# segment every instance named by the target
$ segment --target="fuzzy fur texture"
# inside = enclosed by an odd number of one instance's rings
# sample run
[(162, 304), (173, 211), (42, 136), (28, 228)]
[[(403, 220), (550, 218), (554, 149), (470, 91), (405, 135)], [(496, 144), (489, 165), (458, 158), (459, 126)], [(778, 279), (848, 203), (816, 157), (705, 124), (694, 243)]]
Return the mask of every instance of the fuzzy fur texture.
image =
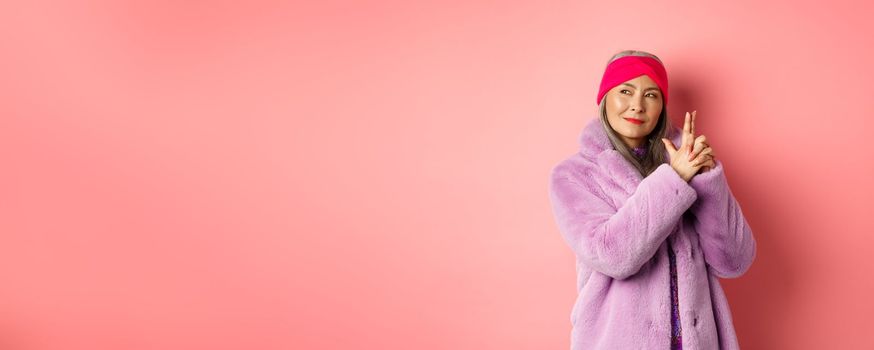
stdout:
[[(676, 253), (680, 317), (684, 349), (739, 349), (728, 302), (718, 279), (739, 277), (751, 266), (756, 254), (756, 243), (739, 205), (729, 189), (720, 160), (710, 171), (696, 175), (688, 184), (666, 163), (645, 178), (612, 147), (598, 118), (587, 123), (580, 136), (581, 150), (552, 169), (549, 190), (553, 211), (561, 236), (575, 254), (578, 296), (571, 312), (571, 349), (670, 349), (671, 325), (670, 274), (666, 239), (670, 239)], [(674, 126), (669, 134), (675, 145), (680, 146), (681, 130)]]

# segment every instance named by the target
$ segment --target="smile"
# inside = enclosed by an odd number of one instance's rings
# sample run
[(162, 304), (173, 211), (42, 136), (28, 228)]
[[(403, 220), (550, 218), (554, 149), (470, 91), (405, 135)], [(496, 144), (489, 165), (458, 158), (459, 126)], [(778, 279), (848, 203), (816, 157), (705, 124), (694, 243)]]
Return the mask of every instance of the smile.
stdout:
[(627, 118), (623, 118), (627, 121), (636, 125), (639, 125), (644, 123), (642, 122), (644, 121), (635, 119)]

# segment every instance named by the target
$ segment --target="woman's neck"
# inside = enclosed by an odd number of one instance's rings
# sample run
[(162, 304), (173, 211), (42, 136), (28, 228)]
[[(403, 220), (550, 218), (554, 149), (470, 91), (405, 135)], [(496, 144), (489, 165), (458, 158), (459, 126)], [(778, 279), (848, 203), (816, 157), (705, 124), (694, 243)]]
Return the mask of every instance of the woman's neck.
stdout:
[(630, 147), (631, 149), (632, 155), (633, 153), (636, 157), (641, 158), (645, 155), (647, 151), (647, 147), (646, 143), (641, 143), (639, 146), (635, 147)]

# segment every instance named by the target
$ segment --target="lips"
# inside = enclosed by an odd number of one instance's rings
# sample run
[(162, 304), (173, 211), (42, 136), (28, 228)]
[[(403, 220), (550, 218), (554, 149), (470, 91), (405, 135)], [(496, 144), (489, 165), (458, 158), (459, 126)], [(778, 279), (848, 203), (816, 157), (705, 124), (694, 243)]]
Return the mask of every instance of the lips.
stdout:
[(633, 124), (638, 125), (643, 124), (643, 122), (644, 121), (635, 119), (629, 118), (623, 118)]

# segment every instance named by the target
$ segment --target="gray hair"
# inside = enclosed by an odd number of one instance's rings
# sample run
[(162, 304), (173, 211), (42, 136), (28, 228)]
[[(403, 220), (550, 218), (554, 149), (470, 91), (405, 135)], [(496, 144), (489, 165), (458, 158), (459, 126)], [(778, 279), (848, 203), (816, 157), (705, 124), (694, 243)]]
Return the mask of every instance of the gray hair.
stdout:
[[(647, 176), (651, 173), (660, 165), (666, 162), (665, 155), (666, 149), (664, 144), (660, 139), (665, 138), (669, 139), (668, 134), (671, 128), (671, 124), (668, 118), (667, 106), (663, 105), (658, 121), (654, 129), (647, 137), (646, 142), (648, 146), (646, 154), (640, 159), (633, 155), (631, 149), (625, 144), (617, 133), (609, 124), (606, 111), (606, 94), (599, 103), (599, 112), (602, 125), (613, 147), (617, 151), (638, 170), (643, 177)], [(621, 57), (630, 56), (642, 56), (654, 58), (661, 63), (661, 60), (656, 56), (647, 52), (635, 50), (625, 50), (615, 54), (607, 63), (608, 64)]]

